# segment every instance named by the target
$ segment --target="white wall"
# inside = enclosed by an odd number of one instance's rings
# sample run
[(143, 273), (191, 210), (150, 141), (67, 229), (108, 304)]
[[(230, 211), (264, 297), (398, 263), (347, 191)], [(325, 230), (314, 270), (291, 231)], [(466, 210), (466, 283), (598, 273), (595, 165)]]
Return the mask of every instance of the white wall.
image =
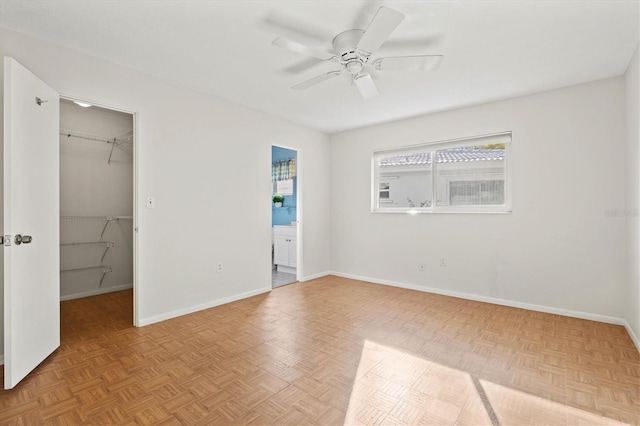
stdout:
[[(304, 260), (301, 266), (305, 278), (329, 270), (329, 145), (327, 136), (268, 115), (203, 94), (170, 85), (145, 75), (0, 28), (0, 54), (13, 57), (61, 93), (73, 97), (137, 112), (139, 168), (137, 172), (139, 244), (138, 298), (140, 322), (144, 324), (236, 298), (271, 289), (271, 144), (288, 146), (299, 150), (300, 178), (304, 193), (299, 202), (304, 214), (302, 226)], [(156, 209), (145, 209), (146, 196), (155, 196), (157, 205)], [(216, 274), (214, 264), (223, 261), (225, 271)]]
[(639, 104), (640, 82), (639, 52), (637, 49), (626, 73), (626, 122), (627, 126), (626, 165), (626, 207), (625, 212), (627, 231), (627, 286), (625, 294), (626, 308), (626, 319), (635, 337), (636, 344), (640, 351), (640, 216), (640, 122), (640, 108)]
[[(624, 189), (624, 79), (619, 77), (532, 95), (335, 134), (331, 136), (332, 216), (331, 257), (333, 270), (342, 275), (368, 278), (380, 282), (390, 282), (407, 287), (465, 294), (481, 298), (501, 299), (509, 303), (535, 305), (560, 312), (586, 313), (590, 318), (622, 318), (625, 294), (625, 220), (621, 217), (607, 217), (605, 209), (624, 209), (625, 198)], [(371, 154), (373, 150), (493, 133), (512, 130), (513, 214), (432, 214), (418, 215), (370, 213)], [(426, 272), (420, 272), (417, 266), (426, 263)], [(442, 256), (447, 265), (439, 266)]]
[[(62, 300), (131, 287), (133, 282), (133, 225), (131, 220), (111, 221), (105, 230), (105, 216), (133, 216), (133, 167), (132, 146), (125, 145), (112, 151), (113, 144), (60, 135), (60, 185), (61, 243), (99, 241), (103, 228), (105, 241), (114, 243), (115, 247), (108, 249), (102, 264), (111, 267), (112, 272), (105, 275), (101, 286), (102, 271), (96, 270), (61, 274), (60, 290)], [(113, 138), (133, 129), (133, 115), (95, 107), (83, 108), (69, 101), (62, 101), (60, 107), (60, 129), (109, 138)], [(88, 245), (61, 246), (61, 269), (66, 270), (99, 265), (107, 246), (94, 244)], [(104, 217), (90, 219), (86, 217)]]
[[(142, 74), (0, 28), (0, 54), (12, 56), (63, 94), (138, 112), (138, 174), (139, 252), (139, 316), (143, 324), (270, 288), (271, 144), (299, 149), (303, 247), (302, 269), (305, 278), (330, 271), (422, 288), (458, 292), (596, 315), (626, 317), (637, 324), (638, 306), (629, 301), (625, 310), (626, 291), (638, 291), (637, 281), (625, 285), (625, 232), (632, 225), (623, 218), (606, 216), (605, 210), (625, 208), (625, 107), (625, 81), (620, 77), (533, 95), (328, 136), (237, 105), (167, 84)], [(370, 160), (371, 150), (504, 131), (513, 130), (514, 198), (512, 215), (395, 215), (370, 213)], [(158, 208), (151, 210), (144, 208), (145, 197), (155, 196)], [(216, 274), (213, 265), (218, 261), (224, 262), (224, 273)], [(418, 272), (419, 263), (427, 263), (426, 273)], [(637, 95), (626, 97), (637, 108)], [(447, 267), (439, 267), (439, 258), (446, 257)]]

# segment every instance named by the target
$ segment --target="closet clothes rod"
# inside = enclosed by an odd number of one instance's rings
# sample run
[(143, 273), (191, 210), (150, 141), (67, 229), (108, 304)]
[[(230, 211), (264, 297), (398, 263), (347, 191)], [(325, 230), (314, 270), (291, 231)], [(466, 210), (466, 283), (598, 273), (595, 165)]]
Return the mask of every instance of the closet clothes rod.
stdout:
[(60, 129), (59, 136), (65, 136), (68, 138), (76, 138), (100, 142), (110, 144), (111, 146), (108, 159), (107, 164), (111, 164), (114, 150), (117, 146), (122, 151), (130, 155), (133, 153), (128, 150), (132, 150), (133, 140), (133, 130), (130, 130), (115, 137), (109, 138), (102, 136), (81, 133), (66, 129)]
[(110, 217), (108, 216), (60, 216), (61, 221), (62, 220), (106, 220)]
[(131, 220), (134, 218), (131, 216), (60, 216), (61, 220), (106, 220), (110, 221), (117, 220)]
[(81, 246), (92, 245), (106, 245), (111, 247), (115, 247), (115, 243), (107, 241), (88, 241), (86, 242), (76, 242), (60, 243), (61, 248), (62, 247)]
[(132, 144), (132, 137), (126, 135), (132, 135), (132, 130), (128, 131), (117, 136), (111, 138), (103, 136), (88, 134), (75, 131), (67, 129), (60, 129), (59, 134), (61, 136), (63, 136), (95, 141), (106, 143), (115, 143), (116, 145), (127, 144)]

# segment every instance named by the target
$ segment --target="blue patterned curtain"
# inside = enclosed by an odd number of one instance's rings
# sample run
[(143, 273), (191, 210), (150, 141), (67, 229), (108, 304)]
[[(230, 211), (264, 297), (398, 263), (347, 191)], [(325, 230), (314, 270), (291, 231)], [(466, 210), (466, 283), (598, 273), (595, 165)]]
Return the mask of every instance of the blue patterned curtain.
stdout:
[(296, 176), (295, 162), (294, 158), (289, 160), (283, 160), (272, 163), (272, 182), (291, 179)]

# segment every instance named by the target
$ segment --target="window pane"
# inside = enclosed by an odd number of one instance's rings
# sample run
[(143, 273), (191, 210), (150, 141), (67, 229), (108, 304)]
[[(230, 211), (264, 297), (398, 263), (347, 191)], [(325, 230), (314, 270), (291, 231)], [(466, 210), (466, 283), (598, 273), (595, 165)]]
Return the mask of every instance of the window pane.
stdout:
[(492, 180), (490, 181), (484, 181), (480, 182), (480, 205), (500, 205), (504, 204), (504, 180)]
[(411, 208), (430, 207), (432, 199), (431, 168), (431, 152), (426, 152), (406, 154), (395, 153), (391, 156), (383, 157), (378, 160), (379, 185), (378, 208), (397, 208), (402, 207)]
[(505, 148), (503, 143), (490, 145), (474, 146), (441, 150), (436, 152), (437, 162), (436, 169), (437, 191), (437, 206), (448, 206), (504, 205), (505, 201)]
[(479, 202), (479, 193), (478, 182), (472, 181), (452, 181), (450, 184), (450, 205), (477, 205)]

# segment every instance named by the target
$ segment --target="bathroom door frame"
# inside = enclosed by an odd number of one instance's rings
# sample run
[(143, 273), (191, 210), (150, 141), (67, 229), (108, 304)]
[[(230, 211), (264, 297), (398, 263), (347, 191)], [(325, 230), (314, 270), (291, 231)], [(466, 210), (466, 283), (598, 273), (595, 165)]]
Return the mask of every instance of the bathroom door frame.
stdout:
[[(296, 198), (296, 280), (301, 283), (303, 274), (303, 243), (303, 232), (301, 224), (303, 224), (302, 218), (303, 216), (303, 180), (302, 153), (301, 149), (285, 145), (272, 143), (270, 151), (270, 164), (273, 163), (272, 147), (277, 147), (297, 152), (296, 153), (296, 188), (295, 192)], [(270, 229), (272, 233), (271, 241), (273, 238), (273, 210), (271, 210), (271, 220)], [(271, 189), (270, 200), (273, 190), (273, 183), (272, 181)]]
[(140, 303), (138, 291), (139, 256), (138, 239), (138, 173), (139, 169), (138, 130), (138, 113), (135, 109), (123, 107), (114, 106), (95, 101), (82, 97), (78, 97), (61, 93), (60, 100), (76, 101), (89, 103), (93, 106), (123, 113), (131, 115), (133, 123), (133, 145), (132, 154), (133, 174), (132, 178), (133, 192), (133, 233), (133, 295), (133, 326), (140, 327), (139, 312), (140, 314)]

